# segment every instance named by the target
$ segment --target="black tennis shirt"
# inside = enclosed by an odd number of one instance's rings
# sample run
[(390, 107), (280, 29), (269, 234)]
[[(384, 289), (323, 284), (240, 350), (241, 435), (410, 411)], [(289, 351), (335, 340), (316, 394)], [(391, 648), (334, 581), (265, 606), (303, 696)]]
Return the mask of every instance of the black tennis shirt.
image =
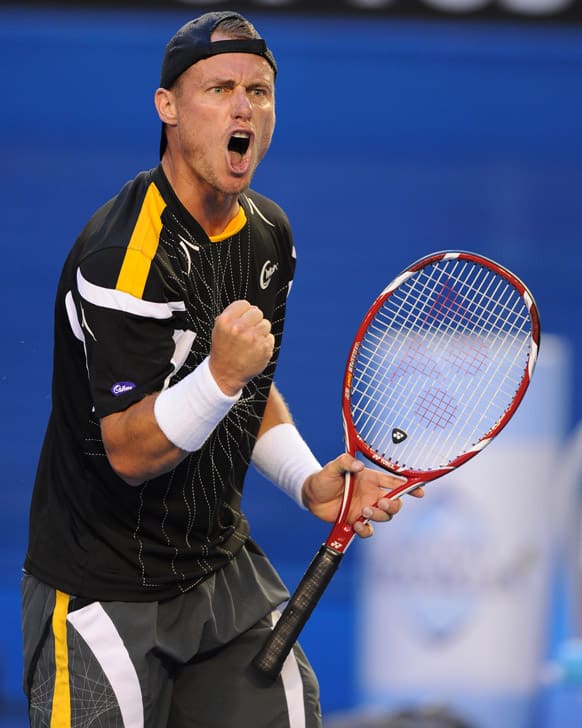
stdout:
[[(65, 592), (92, 599), (141, 601), (165, 599), (186, 591), (229, 562), (249, 538), (249, 526), (240, 508), (243, 483), (271, 385), (282, 339), (286, 302), (295, 267), (293, 241), (287, 217), (277, 204), (251, 190), (239, 196), (240, 210), (223, 234), (212, 241), (177, 199), (160, 167), (140, 174), (92, 216), (65, 261), (56, 296), (52, 408), (39, 462), (31, 505), (29, 544), (24, 568), (43, 581)], [(214, 318), (232, 301), (243, 298), (258, 306), (272, 323), (276, 349), (266, 370), (247, 384), (241, 397), (199, 451), (192, 453), (172, 471), (133, 488), (123, 482), (110, 467), (100, 434), (99, 418), (123, 410), (146, 395), (171, 385), (195, 369), (209, 353)]]

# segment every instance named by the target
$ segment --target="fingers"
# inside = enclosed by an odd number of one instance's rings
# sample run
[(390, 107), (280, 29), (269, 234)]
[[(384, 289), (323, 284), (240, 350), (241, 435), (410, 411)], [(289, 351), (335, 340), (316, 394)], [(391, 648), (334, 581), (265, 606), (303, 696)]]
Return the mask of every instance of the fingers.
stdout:
[(216, 320), (217, 324), (221, 325), (225, 328), (229, 327), (235, 332), (243, 335), (249, 331), (254, 330), (264, 336), (270, 334), (271, 330), (271, 323), (263, 315), (262, 311), (256, 306), (251, 304), (245, 300), (237, 300), (228, 306)]
[(261, 373), (269, 363), (273, 355), (275, 343), (270, 321), (264, 317), (262, 311), (245, 300), (238, 300), (230, 304), (216, 319), (212, 334), (212, 344), (210, 356), (210, 365), (211, 371), (219, 387), (227, 394), (235, 394), (253, 377)]
[(389, 521), (401, 510), (403, 503), (400, 497), (390, 499), (390, 491), (397, 487), (402, 485), (403, 479), (379, 470), (365, 467), (364, 463), (348, 454), (343, 454), (334, 461), (337, 471), (350, 472), (355, 473), (355, 487), (350, 516), (354, 531), (360, 538), (369, 538), (374, 534), (374, 523), (385, 523)]
[(395, 499), (391, 500), (387, 498), (382, 498), (373, 506), (365, 506), (362, 510), (362, 515), (365, 519), (381, 523), (389, 521), (399, 512), (402, 506), (402, 501), (399, 499)]
[(238, 335), (250, 345), (260, 346), (264, 346), (265, 352), (268, 355), (267, 364), (271, 357), (274, 346), (274, 338), (271, 334), (271, 322), (263, 316), (262, 311), (256, 306), (249, 305), (247, 309), (242, 311), (240, 315), (232, 320), (232, 330), (234, 334)]
[(374, 529), (371, 523), (364, 521), (356, 521), (353, 526), (355, 534), (361, 538), (368, 538), (374, 535)]
[(374, 533), (374, 528), (372, 522), (384, 523), (389, 522), (400, 509), (402, 504), (399, 499), (390, 501), (386, 498), (382, 498), (376, 506), (367, 506), (362, 509), (362, 516), (365, 520), (356, 520), (353, 525), (354, 531), (360, 538), (370, 538)]
[(365, 506), (362, 510), (362, 516), (365, 520), (357, 520), (353, 525), (355, 533), (362, 538), (370, 538), (374, 533), (374, 528), (372, 522), (383, 523), (389, 522), (400, 509), (402, 505), (401, 501), (398, 499), (391, 501), (386, 498), (382, 498), (375, 506)]
[(411, 491), (410, 491), (409, 495), (414, 496), (412, 497), (420, 498), (424, 497), (425, 492), (423, 487), (422, 486), (418, 486), (418, 487)]
[(223, 318), (231, 320), (235, 326), (240, 324), (241, 330), (259, 324), (265, 321), (269, 326), (270, 332), (270, 323), (264, 318), (261, 310), (256, 306), (251, 304), (245, 300), (237, 300), (228, 306), (221, 315)]

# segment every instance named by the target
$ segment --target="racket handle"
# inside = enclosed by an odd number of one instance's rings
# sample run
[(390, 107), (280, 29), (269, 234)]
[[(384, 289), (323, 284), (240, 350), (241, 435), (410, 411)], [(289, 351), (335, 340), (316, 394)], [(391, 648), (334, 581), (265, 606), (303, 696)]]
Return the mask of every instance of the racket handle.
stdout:
[(255, 669), (264, 676), (273, 680), (278, 676), (289, 653), (339, 565), (343, 554), (336, 551), (323, 544), (311, 563), (265, 643), (252, 662)]

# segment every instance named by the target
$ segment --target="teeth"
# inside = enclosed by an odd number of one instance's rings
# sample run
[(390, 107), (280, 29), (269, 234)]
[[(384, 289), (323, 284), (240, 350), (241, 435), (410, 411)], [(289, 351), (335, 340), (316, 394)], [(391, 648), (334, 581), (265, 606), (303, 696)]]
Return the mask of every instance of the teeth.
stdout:
[(250, 138), (250, 134), (246, 132), (234, 132), (232, 136), (237, 138), (241, 138), (246, 139)]

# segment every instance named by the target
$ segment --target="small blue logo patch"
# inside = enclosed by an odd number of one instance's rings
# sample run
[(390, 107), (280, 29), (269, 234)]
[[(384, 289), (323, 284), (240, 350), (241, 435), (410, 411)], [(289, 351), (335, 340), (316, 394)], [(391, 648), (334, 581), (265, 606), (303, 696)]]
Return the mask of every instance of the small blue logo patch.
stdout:
[(112, 386), (110, 391), (113, 395), (117, 397), (132, 390), (137, 386), (134, 382), (127, 381), (123, 381), (125, 382), (120, 382), (116, 383)]

